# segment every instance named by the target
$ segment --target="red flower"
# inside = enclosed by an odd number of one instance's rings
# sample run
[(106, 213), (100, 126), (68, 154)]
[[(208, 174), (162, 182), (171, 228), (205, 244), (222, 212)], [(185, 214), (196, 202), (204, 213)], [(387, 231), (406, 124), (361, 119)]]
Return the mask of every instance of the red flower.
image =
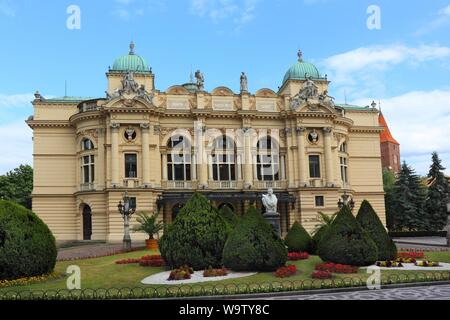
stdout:
[(294, 265), (289, 265), (287, 266), (281, 267), (275, 272), (274, 273), (275, 276), (281, 278), (289, 277), (295, 275), (297, 272), (297, 267)]
[(306, 252), (292, 252), (288, 253), (288, 260), (291, 261), (305, 260), (309, 258), (309, 254)]

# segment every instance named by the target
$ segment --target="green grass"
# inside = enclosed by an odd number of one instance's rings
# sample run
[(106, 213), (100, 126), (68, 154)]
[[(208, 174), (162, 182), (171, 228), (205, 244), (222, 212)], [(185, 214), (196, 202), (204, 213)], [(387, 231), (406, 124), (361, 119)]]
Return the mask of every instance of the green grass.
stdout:
[[(135, 287), (152, 289), (157, 288), (166, 288), (172, 286), (148, 286), (141, 284), (141, 280), (151, 275), (166, 270), (162, 268), (142, 267), (137, 264), (117, 265), (115, 261), (128, 258), (137, 258), (147, 254), (153, 254), (157, 252), (143, 251), (129, 253), (106, 257), (73, 261), (58, 262), (55, 271), (61, 274), (61, 278), (24, 286), (7, 287), (0, 289), (0, 293), (11, 291), (61, 290), (66, 288), (66, 271), (68, 266), (75, 265), (79, 266), (81, 270), (81, 289), (135, 288)], [(275, 277), (272, 273), (261, 273), (248, 277), (212, 282), (207, 282), (191, 286), (210, 287), (216, 285), (220, 287), (236, 285), (244, 286), (281, 286), (287, 288), (294, 283), (296, 289), (308, 288), (312, 287), (343, 286), (350, 286), (352, 282), (364, 284), (369, 275), (364, 270), (360, 270), (358, 274), (333, 275), (333, 282), (328, 280), (324, 282), (317, 280), (313, 282), (310, 276), (316, 264), (323, 262), (318, 256), (311, 256), (310, 259), (287, 263), (296, 265), (299, 271), (297, 275), (283, 279)], [(436, 272), (423, 270), (423, 272), (409, 271), (382, 271), (382, 277), (386, 280), (391, 277), (392, 282), (406, 281), (408, 277), (415, 277), (419, 280), (424, 281), (444, 272)], [(435, 261), (450, 262), (450, 252), (431, 252), (426, 254), (426, 258)], [(449, 278), (447, 272), (445, 277)]]

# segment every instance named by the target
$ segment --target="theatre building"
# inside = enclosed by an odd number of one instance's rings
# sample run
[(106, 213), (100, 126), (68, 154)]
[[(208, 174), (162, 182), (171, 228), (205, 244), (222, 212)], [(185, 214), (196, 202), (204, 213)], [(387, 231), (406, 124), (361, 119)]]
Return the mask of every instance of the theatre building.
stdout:
[[(67, 97), (47, 99), (37, 91), (33, 102), (34, 114), (26, 121), (34, 133), (34, 176), (33, 209), (50, 227), (58, 241), (87, 240), (120, 241), (123, 236), (123, 221), (117, 206), (126, 190), (138, 211), (158, 212), (165, 223), (171, 223), (189, 197), (196, 191), (203, 193), (218, 207), (228, 206), (240, 215), (252, 204), (261, 207), (261, 195), (271, 187), (277, 196), (283, 235), (296, 220), (311, 232), (315, 228), (319, 211), (331, 214), (337, 211), (339, 199), (346, 194), (355, 201), (355, 212), (364, 199), (369, 200), (384, 223), (385, 216), (380, 140), (379, 113), (374, 104), (364, 107), (336, 103), (328, 93), (329, 80), (312, 64), (303, 60), (302, 52), (298, 52), (298, 59), (286, 72), (278, 92), (265, 88), (249, 93), (246, 73), (236, 75), (236, 86), (241, 88), (237, 93), (224, 86), (207, 91), (205, 78), (217, 76), (209, 73), (206, 77), (198, 70), (187, 84), (174, 85), (164, 90), (155, 87), (156, 76), (145, 60), (134, 52), (134, 44), (130, 44), (130, 53), (117, 59), (107, 72), (108, 87), (101, 98)], [(144, 235), (132, 234), (133, 239), (144, 239)]]

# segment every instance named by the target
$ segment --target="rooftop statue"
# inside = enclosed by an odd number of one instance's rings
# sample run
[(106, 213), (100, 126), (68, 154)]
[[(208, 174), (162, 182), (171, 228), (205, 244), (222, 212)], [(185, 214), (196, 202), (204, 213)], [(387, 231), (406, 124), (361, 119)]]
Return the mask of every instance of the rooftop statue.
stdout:
[(122, 79), (123, 91), (128, 94), (137, 92), (139, 88), (139, 84), (134, 80), (134, 77), (132, 72), (128, 72), (124, 77), (123, 81)]
[(198, 69), (195, 73), (195, 77), (197, 80), (197, 85), (200, 91), (204, 91), (204, 84), (205, 82), (203, 73), (199, 70)]
[(243, 71), (241, 74), (240, 81), (240, 89), (241, 93), (244, 92), (248, 92), (248, 80), (246, 75)]

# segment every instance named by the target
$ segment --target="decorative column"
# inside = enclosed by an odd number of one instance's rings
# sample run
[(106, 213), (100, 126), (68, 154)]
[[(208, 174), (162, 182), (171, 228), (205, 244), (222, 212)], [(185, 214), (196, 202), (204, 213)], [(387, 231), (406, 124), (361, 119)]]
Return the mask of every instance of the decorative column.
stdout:
[(206, 127), (203, 122), (204, 121), (200, 119), (195, 122), (195, 129), (194, 136), (195, 144), (194, 151), (196, 154), (196, 162), (198, 173), (199, 188), (204, 189), (208, 187), (208, 157), (206, 151), (205, 145), (206, 141), (205, 137)]
[(162, 155), (163, 159), (162, 167), (163, 177), (163, 181), (165, 181), (165, 183), (168, 179), (168, 175), (167, 160), (167, 154), (165, 153)]
[(118, 123), (111, 123), (111, 184), (112, 188), (120, 186), (119, 181), (119, 134), (120, 124)]
[(160, 126), (157, 124), (151, 124), (149, 131), (149, 141), (151, 153), (149, 150), (149, 162), (147, 166), (149, 170), (149, 183), (154, 187), (160, 187), (162, 178), (161, 171), (161, 163), (160, 140)]
[(287, 174), (288, 180), (288, 187), (291, 188), (295, 187), (295, 174), (294, 163), (292, 145), (293, 147), (292, 138), (292, 129), (290, 128), (286, 128), (287, 150), (287, 166), (288, 170)]
[(101, 190), (105, 188), (106, 187), (105, 178), (105, 132), (104, 128), (99, 128), (98, 130), (97, 128), (98, 138), (98, 145), (97, 147), (98, 151), (98, 155), (97, 160), (95, 164), (96, 168), (95, 173), (96, 179), (96, 186), (97, 190)]
[(329, 186), (333, 185), (334, 176), (333, 171), (334, 173), (333, 166), (333, 162), (332, 141), (332, 128), (327, 127), (323, 129), (324, 133), (324, 151), (325, 155), (326, 171), (326, 185)]
[(257, 165), (255, 164), (253, 162), (251, 148), (252, 150), (251, 141), (251, 128), (244, 128), (244, 162), (244, 188), (249, 189), (253, 186), (253, 165)]
[(142, 166), (143, 186), (145, 187), (149, 187), (150, 185), (150, 152), (149, 148), (150, 136), (149, 138), (150, 132), (149, 134), (150, 125), (147, 123), (145, 123), (140, 125), (142, 134)]
[(296, 131), (297, 131), (298, 153), (299, 165), (298, 163), (299, 169), (300, 188), (301, 187), (308, 185), (307, 178), (307, 165), (306, 167), (307, 162), (306, 158), (305, 141), (305, 136), (306, 128), (304, 127), (297, 127)]

